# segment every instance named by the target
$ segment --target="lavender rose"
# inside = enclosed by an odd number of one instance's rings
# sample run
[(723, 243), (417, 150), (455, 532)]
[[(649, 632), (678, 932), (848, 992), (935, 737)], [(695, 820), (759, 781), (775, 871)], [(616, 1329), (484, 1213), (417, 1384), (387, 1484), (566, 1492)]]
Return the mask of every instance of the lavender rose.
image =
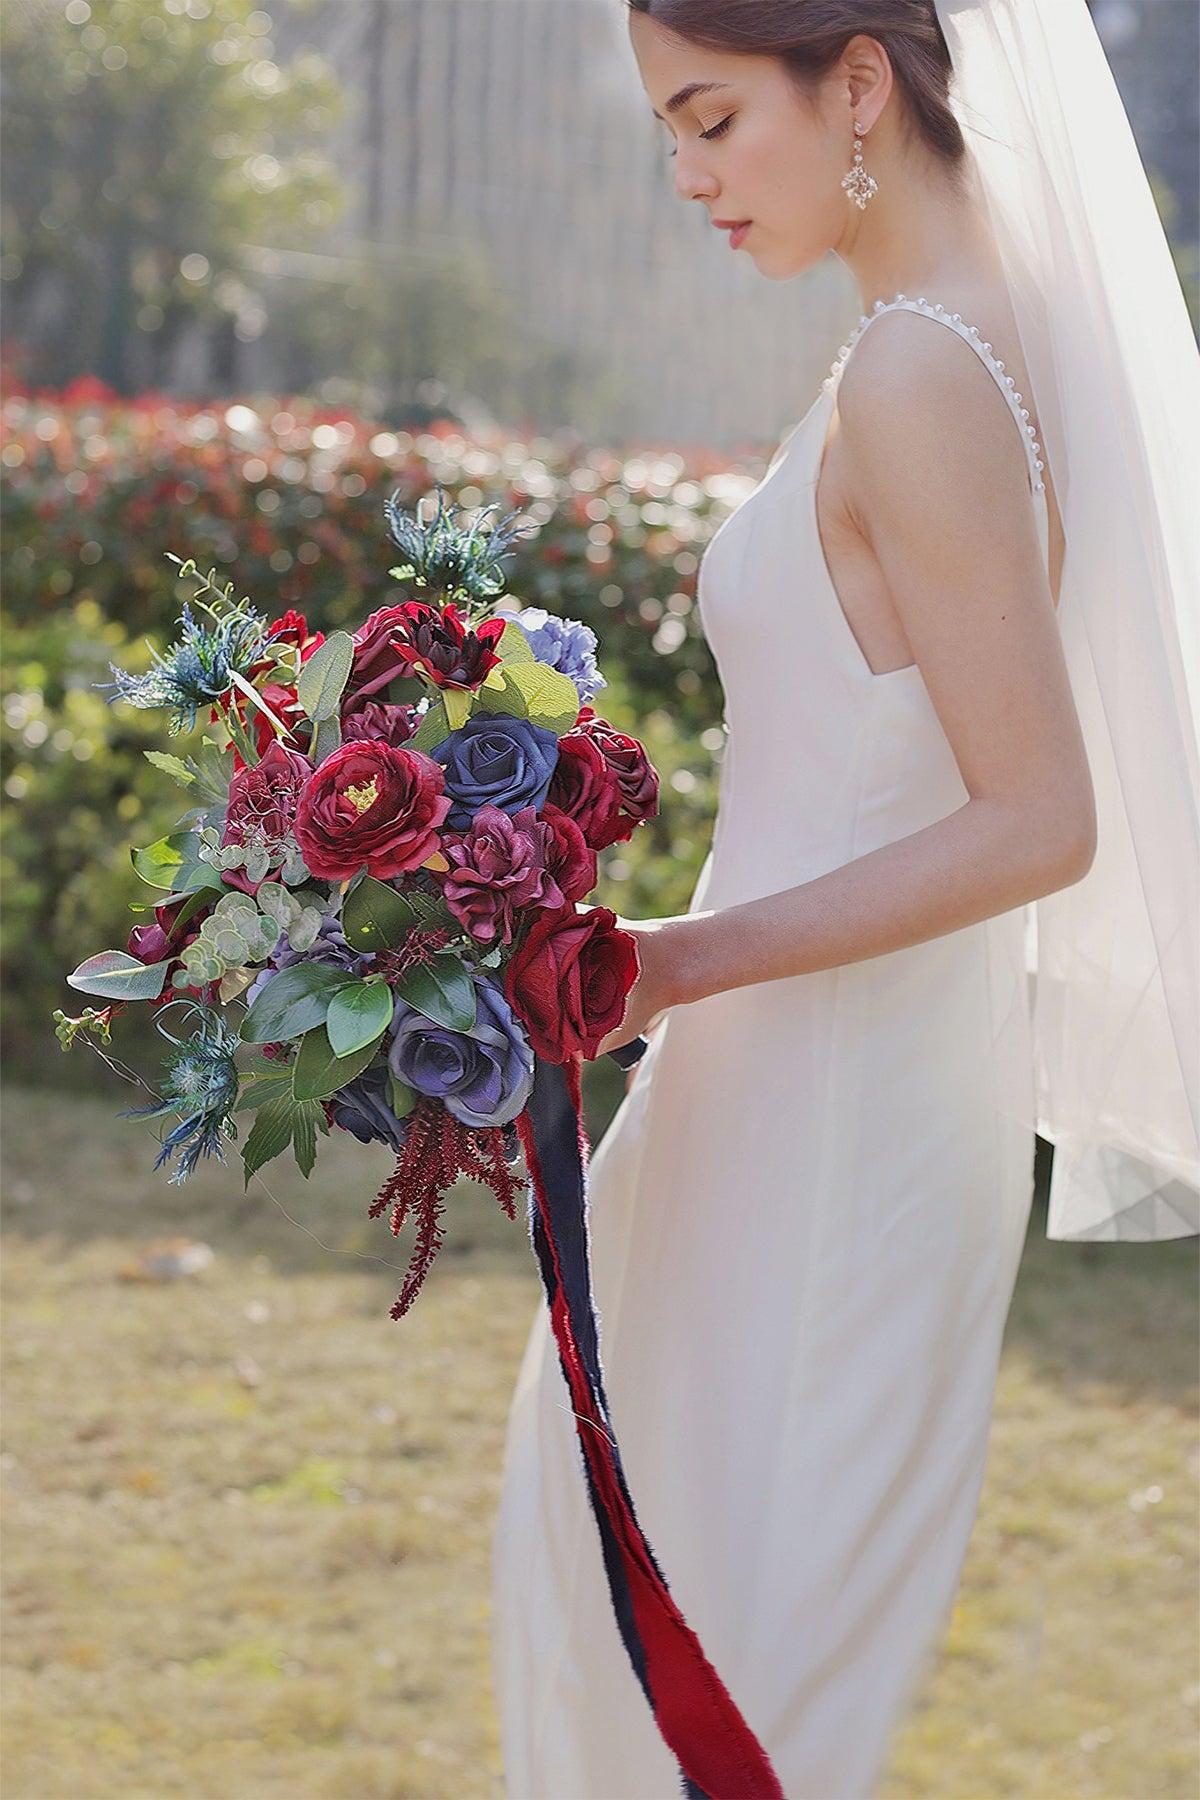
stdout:
[(444, 823), (450, 830), (467, 831), (480, 808), (487, 803), (513, 814), (526, 807), (542, 808), (558, 758), (558, 736), (554, 731), (510, 715), (478, 713), (471, 716), (429, 753), (445, 770), (445, 792), (452, 801)]
[(481, 1128), (509, 1124), (524, 1109), (533, 1087), (534, 1059), (526, 1034), (500, 988), (486, 978), (476, 976), (477, 1018), (471, 1031), (465, 1034), (437, 1025), (398, 997), (395, 1004), (388, 1062), (394, 1076), (418, 1092), (440, 1098), (453, 1116), (468, 1126)]

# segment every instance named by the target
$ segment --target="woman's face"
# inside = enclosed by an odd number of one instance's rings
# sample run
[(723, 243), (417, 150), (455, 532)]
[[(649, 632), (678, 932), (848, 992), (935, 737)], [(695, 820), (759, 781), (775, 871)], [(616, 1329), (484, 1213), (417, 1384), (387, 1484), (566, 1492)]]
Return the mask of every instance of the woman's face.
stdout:
[[(631, 44), (652, 109), (663, 120), (664, 154), (671, 155), (677, 197), (701, 202), (715, 221), (752, 221), (739, 246), (770, 279), (788, 279), (815, 265), (840, 242), (847, 229), (847, 198), (839, 183), (853, 160), (853, 121), (848, 84), (834, 70), (811, 106), (804, 101), (776, 57), (701, 50), (640, 12), (628, 13)], [(680, 91), (707, 82), (721, 85), (678, 101)]]

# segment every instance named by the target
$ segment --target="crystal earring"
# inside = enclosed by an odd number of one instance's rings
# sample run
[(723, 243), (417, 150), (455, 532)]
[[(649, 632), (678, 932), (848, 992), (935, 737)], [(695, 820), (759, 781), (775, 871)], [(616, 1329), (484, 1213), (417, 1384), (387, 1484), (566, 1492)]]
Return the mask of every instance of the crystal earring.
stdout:
[(854, 120), (855, 135), (853, 140), (854, 158), (853, 166), (842, 179), (841, 186), (847, 190), (848, 196), (860, 209), (864, 208), (877, 191), (878, 185), (874, 178), (866, 171), (863, 161), (861, 134), (864, 129), (859, 121)]

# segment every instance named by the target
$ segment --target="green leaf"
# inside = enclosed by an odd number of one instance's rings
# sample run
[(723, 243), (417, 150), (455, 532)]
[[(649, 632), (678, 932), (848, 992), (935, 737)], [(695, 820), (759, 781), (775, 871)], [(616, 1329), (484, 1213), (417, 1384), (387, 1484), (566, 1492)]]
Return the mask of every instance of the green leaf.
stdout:
[(536, 662), (505, 668), (508, 682), (515, 685), (525, 701), (525, 715), (531, 722), (561, 734), (574, 726), (580, 711), (579, 694), (574, 682), (567, 676), (545, 664)]
[(472, 693), (466, 689), (445, 687), (441, 691), (441, 701), (450, 730), (459, 729), (469, 716), (472, 708)]
[(341, 916), (342, 930), (347, 940), (357, 951), (374, 951), (397, 946), (424, 915), (401, 892), (382, 881), (367, 875), (345, 897)]
[(331, 1048), (337, 1057), (346, 1057), (369, 1043), (375, 1043), (391, 1021), (394, 1005), (391, 989), (382, 981), (363, 980), (340, 990), (330, 1002), (325, 1024)]
[(294, 1104), (289, 1091), (270, 1098), (260, 1109), (242, 1150), (244, 1170), (244, 1186), (248, 1187), (250, 1177), (259, 1168), (283, 1152), (292, 1141)]
[(169, 890), (187, 888), (187, 873), (199, 866), (206, 869), (212, 866), (200, 863), (196, 853), (199, 842), (199, 831), (188, 831), (166, 835), (145, 848), (130, 848), (131, 865), (143, 881), (154, 887)]
[(260, 1043), (284, 1041), (323, 1025), (330, 1000), (339, 989), (357, 978), (345, 970), (315, 962), (301, 962), (282, 969), (268, 981), (253, 1002), (241, 1023), (240, 1036), (243, 1041)]
[(281, 1093), (290, 1093), (291, 1069), (290, 1065), (266, 1075), (246, 1077), (233, 1110), (238, 1111), (258, 1108), (265, 1100)]
[(316, 1151), (316, 1125), (318, 1116), (323, 1116), (318, 1101), (296, 1104), (293, 1115), (293, 1147), (297, 1164), (306, 1180), (310, 1176), (315, 1163)]
[(195, 782), (196, 778), (195, 772), (180, 758), (165, 752), (154, 750), (147, 750), (142, 753), (152, 765), (171, 775), (183, 785), (189, 785)]
[(328, 1098), (366, 1067), (373, 1057), (376, 1046), (375, 1040), (346, 1057), (338, 1057), (332, 1051), (326, 1031), (322, 1029), (311, 1029), (301, 1039), (298, 1055), (292, 1065), (292, 1094), (297, 1101)]
[(537, 660), (525, 632), (515, 620), (509, 619), (500, 638), (493, 647), (505, 666), (533, 662)]
[(350, 633), (335, 630), (303, 665), (297, 682), (297, 699), (307, 717), (316, 722), (332, 718), (337, 711), (340, 699), (350, 675), (353, 662), (354, 642)]
[(404, 747), (421, 751), (428, 754), (448, 736), (451, 729), (444, 706), (440, 698), (430, 706), (415, 734), (405, 742)]
[(342, 739), (340, 722), (336, 714), (328, 718), (320, 720), (315, 724), (310, 752), (314, 767), (318, 766), (334, 751), (340, 747)]
[(79, 991), (107, 998), (131, 1001), (156, 999), (161, 994), (171, 958), (147, 965), (124, 950), (106, 950), (97, 953), (80, 964), (66, 979), (68, 984)]
[(388, 1084), (389, 1088), (389, 1104), (393, 1113), (398, 1120), (410, 1113), (417, 1102), (417, 1093), (412, 1087), (401, 1081), (389, 1070)]
[(397, 991), (403, 1000), (437, 1024), (458, 1032), (468, 1032), (475, 1026), (477, 1014), (477, 995), (471, 976), (459, 956), (449, 952), (437, 952), (427, 964), (420, 965), (409, 971)]

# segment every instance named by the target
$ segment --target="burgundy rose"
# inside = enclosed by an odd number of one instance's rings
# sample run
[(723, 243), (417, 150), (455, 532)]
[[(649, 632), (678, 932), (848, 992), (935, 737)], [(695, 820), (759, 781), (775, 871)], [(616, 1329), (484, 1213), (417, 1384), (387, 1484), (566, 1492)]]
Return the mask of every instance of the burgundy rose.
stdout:
[(365, 866), (371, 876), (384, 880), (417, 868), (439, 849), (439, 829), (452, 803), (445, 793), (442, 766), (421, 752), (370, 740), (342, 744), (311, 773), (300, 794), (294, 830), (308, 868), (316, 878), (337, 882), (348, 879)]
[(496, 617), (471, 629), (460, 616), (454, 602), (448, 602), (441, 608), (416, 600), (403, 603), (395, 610), (402, 615), (393, 646), (408, 675), (423, 675), (438, 686), (475, 689), (500, 659), (493, 646), (506, 629), (506, 619)]
[(590, 847), (599, 850), (618, 840), (623, 829), (620, 814), (621, 794), (617, 779), (597, 744), (588, 736), (568, 733), (559, 740), (557, 760), (547, 795), (547, 801), (575, 820)]
[(391, 681), (404, 673), (403, 666), (391, 643), (403, 615), (399, 606), (393, 605), (378, 609), (369, 616), (353, 637), (354, 648), (351, 672), (343, 696), (343, 713), (355, 707), (355, 703), (373, 696), (385, 689)]
[(596, 886), (598, 873), (596, 853), (589, 845), (576, 821), (556, 806), (547, 803), (541, 814), (542, 823), (550, 828), (552, 836), (546, 855), (546, 868), (567, 901), (583, 900)]
[(414, 706), (406, 703), (392, 703), (367, 700), (356, 706), (351, 702), (351, 709), (342, 714), (342, 738), (344, 742), (368, 740), (382, 741), (397, 747), (407, 742), (415, 733), (419, 726), (421, 717)]
[(212, 910), (218, 896), (214, 893), (211, 899), (206, 898), (191, 915), (181, 930), (175, 930), (175, 922), (190, 897), (155, 907), (155, 922), (133, 926), (128, 937), (126, 950), (147, 966), (170, 957), (163, 989), (152, 1005), (159, 1005), (188, 993), (198, 999), (210, 1000), (218, 983), (182, 989), (173, 987), (173, 975), (180, 966), (180, 953), (199, 933), (202, 922)]
[(572, 904), (560, 913), (545, 913), (535, 919), (527, 935), (509, 959), (504, 975), (506, 997), (526, 1027), (534, 1051), (545, 1060), (561, 1064), (577, 1054), (592, 1058), (605, 1035), (616, 1029), (624, 1015), (628, 995), (641, 969), (636, 937), (616, 926), (616, 914), (601, 906), (579, 915)]
[[(324, 641), (324, 632), (311, 630), (304, 614), (290, 607), (282, 616), (270, 624), (267, 637), (274, 645), (293, 644), (299, 648), (299, 659), (302, 666)], [(269, 652), (249, 673), (248, 679), (253, 680), (257, 673), (271, 666), (274, 659)]]
[(569, 735), (587, 736), (597, 746), (617, 781), (621, 796), (621, 812), (629, 827), (621, 833), (621, 841), (627, 840), (638, 823), (655, 816), (659, 809), (659, 777), (639, 740), (617, 729), (607, 720), (597, 715), (589, 704), (581, 708), (578, 721)]
[(504, 944), (511, 942), (523, 911), (531, 907), (561, 910), (566, 898), (544, 866), (548, 848), (555, 843), (553, 830), (538, 819), (535, 807), (528, 806), (511, 815), (498, 807), (487, 803), (478, 809), (466, 834), (444, 840), (442, 848), (450, 867), (442, 876), (443, 894), (452, 912), (475, 938), (487, 943), (499, 936)]

